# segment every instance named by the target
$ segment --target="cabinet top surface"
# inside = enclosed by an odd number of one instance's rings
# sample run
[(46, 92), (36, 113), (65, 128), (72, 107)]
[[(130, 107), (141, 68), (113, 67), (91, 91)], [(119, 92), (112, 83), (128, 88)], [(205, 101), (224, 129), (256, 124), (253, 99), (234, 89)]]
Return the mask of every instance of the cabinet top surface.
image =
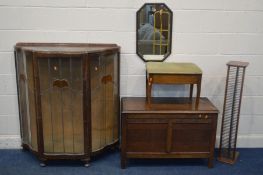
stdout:
[(122, 98), (122, 113), (186, 113), (184, 114), (191, 113), (218, 113), (218, 109), (206, 98), (201, 97), (197, 109), (195, 106), (195, 99), (194, 97), (191, 101), (189, 98), (174, 98), (162, 97), (152, 98), (151, 100), (151, 104), (147, 104), (147, 99), (144, 97), (126, 97)]
[(120, 47), (118, 45), (114, 44), (102, 44), (84, 43), (17, 43), (15, 47), (16, 50), (19, 49), (26, 51), (37, 52), (44, 53), (48, 53), (53, 54), (51, 53), (57, 54), (61, 53), (62, 54), (77, 54), (92, 53), (109, 51), (114, 50), (119, 51)]

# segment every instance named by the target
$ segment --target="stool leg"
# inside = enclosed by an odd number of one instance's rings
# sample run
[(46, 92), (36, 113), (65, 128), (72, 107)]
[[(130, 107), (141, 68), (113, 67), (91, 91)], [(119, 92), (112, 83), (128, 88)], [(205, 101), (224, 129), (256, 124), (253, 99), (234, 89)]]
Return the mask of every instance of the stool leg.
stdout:
[(201, 88), (201, 82), (197, 84), (197, 89), (196, 102), (196, 106), (194, 107), (198, 108), (200, 96)]
[(149, 76), (147, 80), (146, 78), (146, 95), (148, 104), (152, 103), (151, 102), (150, 99), (151, 101), (151, 96), (152, 86), (151, 77)]
[(193, 91), (193, 84), (190, 84), (190, 98), (192, 101)]
[(148, 82), (148, 77), (146, 77), (146, 98), (148, 102), (148, 95), (149, 97), (148, 90), (149, 89)]

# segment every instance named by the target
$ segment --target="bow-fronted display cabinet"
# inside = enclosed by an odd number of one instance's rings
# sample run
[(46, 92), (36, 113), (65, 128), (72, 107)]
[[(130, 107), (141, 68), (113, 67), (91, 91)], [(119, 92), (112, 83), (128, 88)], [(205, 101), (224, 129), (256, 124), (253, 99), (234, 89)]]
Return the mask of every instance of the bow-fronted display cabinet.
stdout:
[(15, 47), (15, 55), (17, 79), (20, 122), (21, 130), (22, 148), (31, 150), (41, 161), (41, 165), (44, 166), (47, 160), (56, 159), (81, 159), (87, 167), (91, 156), (111, 146), (117, 145), (119, 138), (119, 59), (120, 47), (114, 44), (46, 43), (17, 43)]

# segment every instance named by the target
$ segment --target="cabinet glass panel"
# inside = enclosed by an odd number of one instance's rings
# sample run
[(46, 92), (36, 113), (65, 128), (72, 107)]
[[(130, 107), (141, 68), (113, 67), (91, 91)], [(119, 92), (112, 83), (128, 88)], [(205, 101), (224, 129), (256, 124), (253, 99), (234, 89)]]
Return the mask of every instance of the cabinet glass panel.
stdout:
[(91, 119), (92, 125), (91, 123), (92, 130), (91, 135), (92, 133), (92, 151), (95, 151), (100, 149), (102, 144), (103, 146), (105, 143), (105, 137), (104, 139), (105, 133), (105, 119), (104, 121), (105, 113), (105, 86), (103, 86), (102, 80), (105, 70), (104, 62), (103, 61), (102, 57), (98, 56), (97, 57), (93, 57), (90, 61), (90, 76), (91, 96), (91, 102), (92, 100), (91, 107)]
[(102, 148), (106, 145), (108, 145), (112, 143), (118, 139), (118, 120), (116, 120), (118, 117), (118, 105), (119, 107), (118, 98), (118, 65), (117, 54), (111, 54), (107, 55), (94, 56), (90, 61), (90, 72), (91, 100), (92, 101), (91, 105), (92, 137), (92, 151), (96, 151)]
[(105, 89), (106, 93), (105, 95), (106, 99), (105, 109), (106, 107), (106, 114), (105, 118), (106, 124), (106, 144), (110, 144), (118, 140), (118, 120), (119, 116), (118, 115), (119, 106), (118, 91), (119, 91), (118, 86), (119, 79), (118, 74), (118, 67), (117, 54), (113, 54), (105, 56), (105, 74), (102, 81), (105, 85)]
[(83, 119), (83, 84), (82, 61), (81, 57), (60, 57), (48, 58), (39, 58), (38, 61), (39, 71), (40, 87), (41, 103), (43, 126), (44, 148), (44, 153), (74, 153), (79, 154), (84, 152), (84, 142)]
[(32, 149), (36, 151), (37, 149), (37, 130), (36, 121), (35, 100), (34, 87), (33, 66), (33, 57), (31, 52), (20, 52), (16, 53), (20, 56), (20, 58), (16, 60), (17, 64), (17, 72), (18, 80), (20, 84), (19, 91), (19, 95), (20, 103), (19, 103), (21, 119), (21, 125), (24, 125), (21, 127), (22, 135), (22, 142), (25, 144), (29, 144)]
[(20, 98), (19, 104), (20, 112), (20, 116), (21, 124), (20, 122), (21, 127), (21, 131), (22, 141), (23, 144), (29, 144), (29, 128), (28, 114), (26, 97), (27, 99), (26, 92), (26, 85), (27, 83), (26, 78), (25, 65), (25, 61), (24, 52), (18, 51), (20, 52), (16, 52), (16, 60), (17, 74), (17, 78), (19, 85), (20, 85), (18, 90), (19, 92), (19, 100)]

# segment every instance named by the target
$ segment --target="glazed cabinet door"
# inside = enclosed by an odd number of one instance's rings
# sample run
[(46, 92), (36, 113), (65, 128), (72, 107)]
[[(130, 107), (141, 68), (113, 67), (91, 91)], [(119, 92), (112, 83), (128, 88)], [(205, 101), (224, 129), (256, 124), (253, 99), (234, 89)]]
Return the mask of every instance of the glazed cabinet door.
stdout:
[(42, 115), (43, 131), (44, 153), (49, 154), (58, 154), (62, 153), (77, 154), (84, 154), (84, 139), (83, 116), (83, 58), (80, 56), (69, 57), (65, 56), (56, 56), (54, 57), (39, 57), (38, 60), (40, 91), (40, 96)]
[(119, 93), (119, 66), (118, 55), (115, 51), (115, 53), (109, 54), (104, 55), (105, 65), (105, 73), (101, 81), (104, 84), (105, 88), (105, 128), (106, 132), (105, 135), (106, 145), (109, 145), (118, 141), (119, 137), (119, 109), (120, 104)]
[(36, 103), (35, 98), (34, 83), (33, 60), (33, 56), (32, 52), (24, 51), (17, 51), (16, 54), (16, 65), (18, 89), (19, 106), (20, 124), (22, 143), (23, 144), (29, 145), (33, 150), (38, 151), (37, 134), (37, 128), (36, 113), (35, 109)]
[(90, 76), (91, 98), (91, 132), (92, 148), (92, 152), (98, 151), (104, 147), (113, 143), (118, 140), (119, 101), (119, 91), (118, 86), (119, 82), (118, 69), (118, 53), (113, 53), (111, 54), (102, 55), (100, 54), (94, 54), (89, 56), (90, 66)]
[(105, 143), (104, 134), (105, 136), (105, 117), (104, 119), (105, 113), (105, 87), (101, 81), (105, 71), (105, 64), (104, 62), (99, 55), (96, 54), (89, 57), (90, 65), (90, 85), (92, 93), (91, 94), (91, 120), (92, 124), (91, 125), (91, 129), (92, 151), (99, 150)]

